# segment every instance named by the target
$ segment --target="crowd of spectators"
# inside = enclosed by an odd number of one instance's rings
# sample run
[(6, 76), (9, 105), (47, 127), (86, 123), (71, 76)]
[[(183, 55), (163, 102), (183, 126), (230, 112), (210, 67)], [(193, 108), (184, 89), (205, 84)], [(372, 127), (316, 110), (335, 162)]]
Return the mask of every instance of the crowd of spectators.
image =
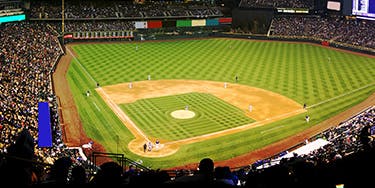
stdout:
[[(193, 2), (185, 3), (169, 1), (159, 1), (139, 3), (128, 1), (111, 0), (107, 1), (84, 1), (66, 0), (64, 6), (64, 13), (65, 19), (112, 19), (135, 18), (140, 18), (157, 17), (161, 18), (176, 17), (192, 17), (205, 18), (215, 16), (222, 16), (222, 13), (216, 5), (204, 2)], [(60, 19), (62, 14), (62, 5), (57, 2), (51, 3), (48, 1), (32, 1), (31, 6), (31, 18), (44, 19), (49, 19), (54, 18)]]
[[(329, 160), (334, 160), (338, 157), (339, 158), (346, 156), (359, 151), (365, 148), (372, 147), (373, 143), (370, 137), (375, 136), (374, 127), (375, 129), (375, 107), (372, 107), (342, 123), (338, 126), (330, 129), (321, 133), (321, 136), (331, 143), (325, 147), (320, 149), (323, 151), (318, 150), (310, 155), (320, 158), (325, 158)], [(365, 140), (369, 138), (371, 140)], [(326, 156), (321, 156), (323, 154)]]
[[(45, 174), (47, 165), (53, 165), (60, 157), (69, 157), (73, 162), (73, 164), (80, 164), (86, 166), (90, 165), (90, 162), (82, 160), (78, 150), (71, 150), (67, 148), (62, 139), (62, 133), (59, 122), (56, 97), (52, 91), (51, 74), (53, 73), (55, 64), (63, 53), (59, 45), (57, 38), (57, 33), (53, 28), (43, 23), (18, 22), (0, 25), (0, 102), (0, 154), (5, 156), (18, 157), (29, 162), (24, 162), (10, 158), (0, 158), (0, 166), (1, 178), (8, 177), (9, 181), (15, 180), (16, 184), (28, 184), (32, 181), (21, 178), (32, 174), (34, 178), (33, 183), (40, 181)], [(52, 147), (38, 147), (38, 102), (48, 102), (50, 109), (52, 136)], [(31, 161), (33, 165), (29, 165)]]
[(135, 30), (135, 28), (134, 21), (123, 20), (109, 21), (101, 20), (97, 20), (95, 21), (71, 21), (65, 22), (65, 32), (86, 32), (91, 31), (89, 32), (102, 31), (131, 31)]
[(240, 4), (239, 2), (239, 7), (249, 8), (247, 7), (254, 8), (304, 8), (313, 9), (314, 5), (314, 0), (279, 0), (275, 1), (271, 0), (241, 0)]
[[(143, 185), (163, 185), (167, 186), (196, 185), (212, 185), (233, 187), (237, 186), (252, 187), (330, 187), (338, 182), (357, 183), (357, 179), (345, 178), (354, 173), (346, 171), (347, 175), (339, 171), (347, 164), (355, 171), (361, 168), (364, 162), (358, 162), (358, 159), (368, 159), (361, 154), (374, 157), (375, 111), (374, 106), (342, 123), (318, 135), (331, 143), (307, 155), (282, 159), (279, 164), (268, 168), (259, 170), (254, 167), (272, 161), (268, 159), (261, 160), (249, 166), (233, 171), (228, 166), (216, 167), (211, 159), (205, 158), (200, 161), (199, 170), (182, 170), (174, 176), (170, 176), (166, 171), (159, 170), (141, 171), (131, 168), (124, 172), (120, 165), (114, 162), (108, 162), (101, 165), (98, 172), (90, 179), (87, 173), (88, 167), (80, 160), (77, 152), (67, 150), (63, 142), (57, 110), (56, 98), (52, 91), (50, 78), (55, 64), (62, 52), (56, 38), (56, 31), (44, 23), (17, 22), (0, 25), (0, 107), (0, 153), (5, 154), (16, 154), (22, 148), (20, 157), (25, 157), (29, 159), (52, 165), (51, 171), (47, 174), (39, 173), (33, 173), (22, 171), (25, 178), (19, 184), (45, 184), (49, 185), (64, 184), (108, 185), (108, 184), (136, 186)], [(315, 17), (297, 17), (276, 17), (273, 22), (274, 35), (291, 36), (307, 36), (367, 47), (374, 48), (374, 23), (360, 20), (347, 20), (340, 17), (329, 18)], [(37, 104), (42, 101), (49, 101), (51, 112), (53, 139), (53, 148), (41, 148), (37, 146), (38, 116)], [(67, 22), (66, 31), (125, 30), (133, 29), (134, 25), (126, 21), (107, 22), (98, 21), (94, 22)], [(24, 166), (18, 167), (24, 163), (8, 161), (6, 164), (1, 158), (0, 163), (1, 172), (10, 172), (9, 175), (1, 173), (0, 176), (12, 177), (21, 170), (25, 170)], [(32, 174), (36, 175), (36, 180), (32, 180)], [(154, 12), (149, 12), (150, 15), (158, 15)], [(322, 181), (316, 181), (319, 177)], [(28, 168), (33, 165), (27, 164)], [(286, 153), (282, 151), (281, 156)]]
[(0, 130), (1, 134), (0, 141), (0, 149), (1, 153), (7, 153), (7, 148), (14, 143), (18, 134), (24, 129), (28, 129), (35, 142), (37, 142), (38, 120), (38, 102), (48, 102), (51, 110), (52, 129), (53, 133), (53, 147), (49, 148), (40, 148), (35, 145), (35, 153), (40, 162), (48, 163), (52, 163), (54, 158), (58, 157), (60, 152), (64, 146), (58, 122), (58, 117), (56, 99), (52, 91), (50, 78), (54, 64), (58, 57), (62, 52), (58, 44), (57, 38), (49, 28), (42, 24), (22, 22), (17, 23), (9, 23), (2, 26), (0, 34), (0, 99)]
[(375, 48), (375, 32), (373, 28), (375, 28), (375, 22), (358, 19), (354, 20), (349, 20), (342, 16), (332, 16), (328, 17), (312, 16), (280, 16), (274, 18), (271, 26), (272, 34), (277, 36), (298, 37), (307, 37), (314, 38), (322, 40), (339, 42), (362, 47)]

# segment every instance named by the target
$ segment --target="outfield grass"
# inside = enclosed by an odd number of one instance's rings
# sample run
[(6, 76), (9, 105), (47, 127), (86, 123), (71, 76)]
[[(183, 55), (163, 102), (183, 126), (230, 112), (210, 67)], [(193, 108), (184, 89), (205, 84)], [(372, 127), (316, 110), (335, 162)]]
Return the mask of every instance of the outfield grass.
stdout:
[[(210, 94), (200, 93), (189, 93), (185, 94), (138, 100), (133, 103), (119, 105), (128, 114), (140, 129), (142, 129), (146, 135), (165, 140), (179, 140), (202, 135), (220, 131), (254, 122), (255, 121), (247, 117), (241, 109), (229, 104)], [(183, 110), (186, 105), (189, 105), (189, 110), (195, 112), (195, 116), (191, 119), (176, 119), (171, 116), (170, 113), (176, 110)]]
[[(78, 60), (73, 61), (68, 73), (69, 84), (72, 89), (85, 130), (88, 136), (102, 143), (109, 152), (120, 152), (135, 160), (142, 159), (146, 165), (155, 168), (165, 168), (188, 163), (196, 163), (203, 157), (210, 157), (216, 160), (222, 160), (246, 153), (297, 133), (341, 112), (362, 101), (375, 91), (375, 62), (374, 58), (365, 57), (312, 45), (298, 43), (264, 42), (245, 40), (213, 39), (205, 40), (190, 40), (136, 43), (95, 44), (79, 45), (72, 47), (78, 55)], [(153, 79), (186, 79), (234, 82), (235, 75), (239, 75), (239, 83), (276, 92), (286, 96), (300, 103), (306, 103), (310, 106), (317, 104), (308, 110), (311, 120), (308, 125), (304, 120), (305, 113), (269, 125), (207, 141), (188, 145), (181, 148), (175, 155), (161, 158), (146, 158), (135, 155), (126, 148), (127, 143), (134, 138), (126, 128), (111, 111), (94, 91), (95, 82), (99, 82), (103, 86), (132, 81), (146, 80), (149, 73)], [(89, 99), (85, 98), (84, 93), (88, 88), (94, 95)]]

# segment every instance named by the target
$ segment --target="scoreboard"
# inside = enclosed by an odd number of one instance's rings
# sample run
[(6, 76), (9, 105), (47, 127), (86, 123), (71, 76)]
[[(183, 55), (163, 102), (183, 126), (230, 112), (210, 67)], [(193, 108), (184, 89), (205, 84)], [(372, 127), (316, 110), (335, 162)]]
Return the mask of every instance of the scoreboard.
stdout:
[(354, 15), (358, 17), (359, 18), (361, 18), (375, 20), (375, 0), (353, 0), (352, 3), (352, 15)]

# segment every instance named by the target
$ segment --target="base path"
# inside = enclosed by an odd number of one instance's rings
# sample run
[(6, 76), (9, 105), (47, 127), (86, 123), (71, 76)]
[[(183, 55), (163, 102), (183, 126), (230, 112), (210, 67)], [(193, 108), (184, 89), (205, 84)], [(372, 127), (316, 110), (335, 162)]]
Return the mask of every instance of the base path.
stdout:
[[(334, 116), (308, 129), (297, 134), (261, 148), (243, 155), (235, 157), (231, 159), (222, 161), (214, 161), (216, 166), (228, 166), (232, 168), (240, 168), (252, 164), (258, 160), (263, 159), (274, 156), (276, 154), (291, 148), (295, 146), (296, 144), (301, 143), (306, 139), (318, 134), (331, 127), (334, 127), (345, 121), (353, 116), (370, 107), (375, 105), (375, 93), (374, 93), (362, 102), (349, 109)], [(171, 168), (168, 170), (183, 169), (197, 169), (197, 163), (180, 166)]]
[[(193, 92), (209, 93), (241, 109), (251, 118), (257, 121), (264, 120), (268, 118), (285, 114), (303, 108), (300, 104), (291, 99), (279, 94), (266, 90), (250, 86), (232, 83), (228, 83), (226, 89), (223, 82), (192, 80), (154, 80), (150, 81), (146, 81), (132, 82), (133, 87), (129, 89), (129, 83), (124, 83), (101, 87), (106, 94), (115, 104), (130, 103), (134, 102), (137, 100), (147, 98), (151, 98), (174, 95), (183, 94)], [(249, 111), (249, 105), (252, 105), (252, 112)]]
[[(142, 156), (151, 157), (162, 157), (174, 154), (180, 146), (197, 142), (207, 140), (242, 131), (270, 123), (305, 112), (302, 106), (298, 103), (282, 95), (258, 88), (238, 84), (209, 81), (187, 80), (157, 80), (153, 81), (146, 81), (132, 82), (132, 87), (128, 87), (130, 83), (124, 83), (97, 88), (96, 90), (103, 99), (136, 138), (127, 145), (132, 152)], [(150, 152), (144, 152), (143, 148), (143, 144), (150, 141), (154, 144), (154, 138), (148, 138), (126, 114), (119, 108), (118, 104), (135, 102), (140, 99), (166, 96), (189, 93), (193, 92), (209, 93), (243, 110), (246, 116), (256, 120), (256, 122), (238, 127), (208, 134), (175, 141), (161, 140), (163, 144), (157, 150)], [(186, 110), (180, 110), (183, 112), (191, 112)], [(251, 110), (248, 109), (251, 104)]]

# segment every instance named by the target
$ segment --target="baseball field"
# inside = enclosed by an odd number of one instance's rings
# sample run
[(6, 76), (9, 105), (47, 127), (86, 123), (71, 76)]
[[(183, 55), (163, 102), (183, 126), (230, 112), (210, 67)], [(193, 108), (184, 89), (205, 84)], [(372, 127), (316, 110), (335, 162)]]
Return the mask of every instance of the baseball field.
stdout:
[[(69, 84), (65, 91), (72, 94), (74, 100), (72, 104), (61, 108), (66, 143), (71, 146), (86, 143), (82, 135), (94, 141), (96, 149), (117, 153), (123, 153), (128, 157), (154, 169), (164, 169), (196, 163), (206, 156), (216, 161), (226, 161), (255, 151), (308, 130), (364, 101), (375, 92), (375, 58), (306, 43), (294, 43), (216, 38), (187, 40), (73, 44), (67, 48), (68, 62), (67, 72), (65, 76)], [(150, 141), (153, 145), (153, 149), (144, 151), (143, 145)], [(72, 108), (76, 108), (77, 117), (73, 118)], [(305, 115), (310, 116), (310, 122), (305, 121)], [(303, 109), (303, 104), (307, 104), (307, 108)], [(154, 144), (157, 139), (161, 144)], [(85, 95), (88, 90), (91, 96)]]

